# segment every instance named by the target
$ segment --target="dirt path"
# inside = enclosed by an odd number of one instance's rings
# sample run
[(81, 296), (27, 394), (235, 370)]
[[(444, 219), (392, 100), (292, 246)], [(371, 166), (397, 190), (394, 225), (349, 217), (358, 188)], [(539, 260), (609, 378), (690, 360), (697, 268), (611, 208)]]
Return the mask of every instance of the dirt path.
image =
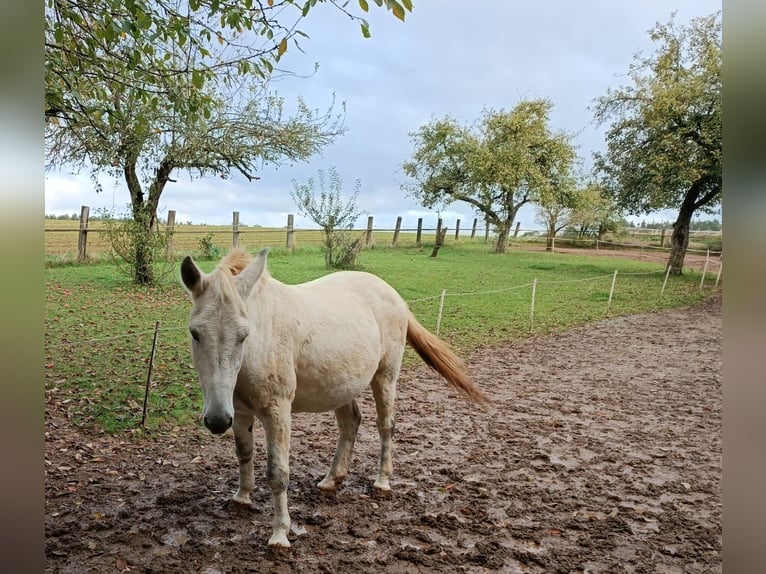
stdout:
[(378, 443), (370, 394), (360, 404), (364, 418), (349, 477), (335, 498), (321, 495), (314, 486), (327, 469), (334, 450), (335, 432), (332, 415), (295, 416), (289, 497), (293, 526), (291, 551), (275, 553), (266, 549), (272, 516), (270, 495), (264, 478), (263, 435), (257, 432), (256, 475), (259, 479), (251, 509), (226, 502), (236, 488), (237, 473), (231, 436), (216, 440), (201, 429), (181, 429), (161, 442), (81, 435), (50, 412), (46, 417), (46, 572), (196, 572), (208, 574), (235, 572), (453, 572), (672, 573), (721, 572), (721, 323), (720, 300), (692, 308), (606, 320), (551, 337), (543, 337), (478, 353), (469, 361), (476, 380), (497, 400), (497, 410), (486, 415), (457, 397), (424, 368), (402, 373), (395, 440), (393, 493), (378, 498), (370, 489), (376, 471)]

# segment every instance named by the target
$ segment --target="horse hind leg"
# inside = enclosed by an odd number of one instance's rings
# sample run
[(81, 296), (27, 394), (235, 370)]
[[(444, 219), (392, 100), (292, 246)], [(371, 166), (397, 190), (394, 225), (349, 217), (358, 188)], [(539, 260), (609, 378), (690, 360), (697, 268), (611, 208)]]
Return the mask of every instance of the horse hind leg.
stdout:
[(379, 491), (387, 492), (391, 490), (390, 481), (393, 472), (392, 457), (392, 441), (394, 429), (394, 406), (396, 395), (396, 385), (401, 359), (393, 365), (387, 366), (381, 366), (372, 381), (371, 385), (375, 401), (377, 417), (376, 422), (380, 439), (380, 455), (378, 476), (373, 487)]
[(339, 438), (333, 462), (327, 474), (317, 485), (321, 489), (333, 493), (343, 481), (347, 475), (351, 457), (361, 418), (361, 414), (356, 401), (352, 400), (351, 402), (335, 410), (335, 414), (339, 433)]

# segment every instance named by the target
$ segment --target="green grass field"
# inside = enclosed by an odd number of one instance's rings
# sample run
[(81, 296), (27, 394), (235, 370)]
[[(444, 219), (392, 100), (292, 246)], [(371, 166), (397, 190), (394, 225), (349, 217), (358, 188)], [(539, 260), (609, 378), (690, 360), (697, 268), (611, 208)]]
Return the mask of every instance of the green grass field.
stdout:
[[(714, 276), (709, 275), (703, 290), (699, 291), (700, 273), (688, 270), (683, 277), (671, 277), (663, 297), (659, 298), (664, 276), (662, 265), (624, 259), (514, 250), (504, 255), (493, 255), (483, 242), (448, 243), (435, 259), (429, 257), (431, 246), (365, 249), (359, 257), (360, 268), (382, 277), (397, 289), (427, 329), (436, 330), (441, 292), (446, 289), (440, 333), (463, 356), (475, 348), (529, 337), (531, 284), (537, 278), (534, 333), (553, 332), (604, 318), (614, 270), (618, 272), (610, 316), (637, 313), (695, 303), (713, 292)], [(175, 276), (153, 289), (135, 287), (110, 264), (103, 263), (57, 266), (46, 268), (46, 393), (50, 406), (64, 411), (76, 425), (113, 432), (135, 431), (139, 426), (155, 321), (161, 322), (148, 408), (147, 428), (151, 432), (198, 422), (201, 399), (188, 348), (187, 321), (190, 304)], [(282, 247), (273, 248), (268, 260), (272, 276), (290, 285), (326, 275), (321, 248), (308, 246), (292, 252)], [(199, 265), (208, 272), (217, 262), (202, 261)], [(408, 350), (406, 363), (414, 363), (414, 355)], [(635, 335), (661, 337), (659, 333)], [(587, 341), (583, 341), (583, 352), (587, 354)]]

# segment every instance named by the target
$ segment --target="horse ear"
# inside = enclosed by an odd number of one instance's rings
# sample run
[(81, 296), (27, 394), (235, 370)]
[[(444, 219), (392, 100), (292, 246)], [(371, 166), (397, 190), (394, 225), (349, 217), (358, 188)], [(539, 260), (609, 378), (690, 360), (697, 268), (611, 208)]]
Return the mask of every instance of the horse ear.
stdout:
[(269, 249), (264, 247), (259, 253), (236, 278), (237, 287), (243, 299), (247, 299), (254, 286), (261, 277), (266, 269), (267, 258)]
[(201, 291), (202, 281), (202, 276), (201, 272), (190, 256), (186, 256), (181, 263), (181, 278), (183, 283), (187, 289), (192, 295), (196, 295)]

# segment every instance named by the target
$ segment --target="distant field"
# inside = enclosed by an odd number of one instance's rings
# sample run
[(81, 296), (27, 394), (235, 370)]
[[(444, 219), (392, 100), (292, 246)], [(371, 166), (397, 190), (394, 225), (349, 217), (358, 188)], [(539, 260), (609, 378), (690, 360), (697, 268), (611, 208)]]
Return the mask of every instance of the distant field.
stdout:
[[(200, 252), (200, 240), (212, 233), (212, 242), (224, 252), (233, 244), (232, 225), (176, 224), (172, 241), (173, 250), (178, 256)], [(73, 261), (77, 257), (79, 221), (46, 219), (44, 224), (45, 234), (45, 262), (53, 263)], [(239, 244), (255, 249), (267, 246), (273, 248), (285, 247), (287, 243), (287, 228), (270, 228), (240, 225)], [(631, 230), (609, 234), (604, 238), (614, 249), (649, 248), (659, 248), (662, 242), (660, 230)], [(102, 221), (91, 221), (88, 230), (87, 255), (92, 260), (102, 259), (109, 255), (110, 247), (103, 232), (104, 226)], [(688, 248), (700, 251), (721, 251), (721, 232), (700, 232), (693, 234)], [(454, 222), (446, 222), (450, 230), (444, 243), (461, 242), (486, 243), (484, 229), (477, 229), (475, 238), (471, 239), (471, 228), (465, 224), (456, 240), (454, 232)], [(295, 247), (318, 246), (322, 244), (321, 232), (317, 229), (301, 229), (295, 228)], [(546, 239), (539, 232), (529, 232), (522, 230), (518, 237), (511, 238), (511, 245), (544, 244)], [(378, 228), (372, 232), (373, 244), (377, 246), (391, 246), (394, 234), (393, 228)], [(556, 237), (557, 246), (595, 247), (595, 239), (580, 241), (564, 237)], [(416, 234), (414, 229), (402, 229), (397, 244), (402, 247), (412, 247), (416, 245)], [(421, 241), (423, 246), (432, 246), (435, 234), (434, 228), (423, 228)], [(358, 229), (351, 232), (356, 236), (366, 233), (364, 229)], [(670, 236), (667, 231), (663, 246), (669, 246)]]
[[(200, 251), (200, 240), (212, 233), (212, 241), (225, 252), (233, 243), (232, 225), (176, 224), (173, 236), (173, 251), (179, 255), (186, 254), (193, 254)], [(79, 223), (75, 221), (46, 219), (44, 227), (45, 231), (45, 253), (47, 261), (65, 261), (77, 259)], [(278, 248), (287, 246), (287, 228), (271, 228), (240, 225), (239, 236), (240, 244), (252, 249), (264, 247)], [(97, 260), (109, 254), (110, 248), (104, 232), (104, 224), (100, 221), (90, 221), (88, 229), (87, 254), (89, 258)], [(322, 244), (322, 235), (318, 229), (301, 229), (295, 228), (295, 247), (318, 246)], [(393, 229), (373, 230), (372, 238), (375, 245), (390, 246), (394, 235)], [(403, 246), (416, 246), (416, 230), (408, 230), (401, 231), (397, 244)], [(424, 244), (433, 244), (434, 236), (434, 229), (423, 229), (422, 240)], [(471, 229), (462, 229), (459, 241), (470, 241)], [(351, 231), (354, 237), (365, 233), (364, 228)], [(446, 242), (454, 241), (454, 232), (447, 237)], [(475, 241), (484, 241), (483, 230), (481, 237), (477, 237)]]

